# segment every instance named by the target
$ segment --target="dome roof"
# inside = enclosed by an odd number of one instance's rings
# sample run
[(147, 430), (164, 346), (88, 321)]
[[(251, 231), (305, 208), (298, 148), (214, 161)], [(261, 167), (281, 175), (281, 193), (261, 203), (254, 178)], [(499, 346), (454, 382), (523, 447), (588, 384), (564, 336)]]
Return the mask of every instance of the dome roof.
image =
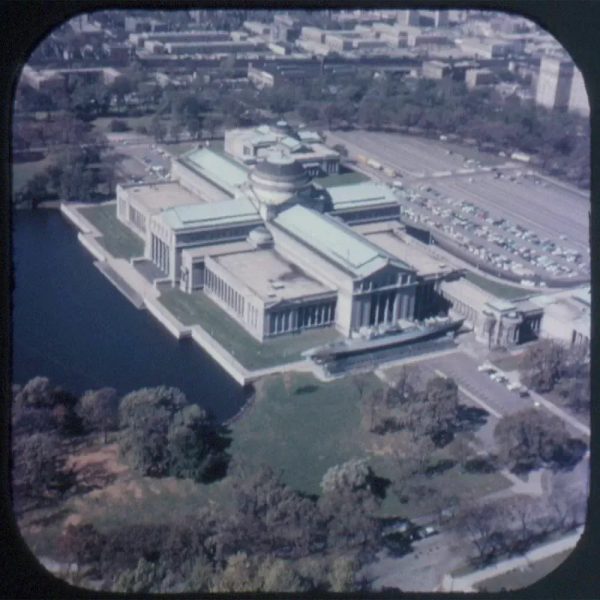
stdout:
[(293, 181), (297, 179), (303, 179), (308, 177), (301, 165), (291, 157), (284, 154), (271, 154), (263, 161), (257, 163), (254, 170), (256, 174), (270, 180), (281, 181)]
[(266, 159), (256, 164), (250, 173), (249, 182), (254, 192), (261, 202), (266, 204), (277, 205), (284, 203), (307, 187), (310, 182), (310, 177), (301, 164), (285, 153), (270, 153)]

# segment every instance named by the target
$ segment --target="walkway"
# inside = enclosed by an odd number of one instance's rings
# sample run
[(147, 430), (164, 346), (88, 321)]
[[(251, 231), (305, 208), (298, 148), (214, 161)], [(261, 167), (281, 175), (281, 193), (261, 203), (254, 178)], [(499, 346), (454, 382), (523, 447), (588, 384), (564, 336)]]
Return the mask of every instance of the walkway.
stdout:
[(486, 568), (455, 579), (450, 575), (446, 575), (442, 582), (441, 591), (452, 592), (472, 592), (477, 591), (476, 585), (486, 580), (508, 572), (515, 569), (523, 569), (530, 568), (534, 562), (550, 557), (575, 547), (583, 532), (583, 528), (579, 528), (575, 533), (561, 539), (533, 549), (521, 556), (506, 560)]

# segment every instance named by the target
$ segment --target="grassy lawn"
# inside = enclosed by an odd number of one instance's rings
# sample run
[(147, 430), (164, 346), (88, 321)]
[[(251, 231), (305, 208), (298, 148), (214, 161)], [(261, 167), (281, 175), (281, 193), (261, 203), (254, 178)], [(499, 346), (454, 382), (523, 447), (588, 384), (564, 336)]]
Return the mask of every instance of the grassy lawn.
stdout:
[[(361, 424), (361, 415), (358, 391), (348, 378), (326, 383), (319, 382), (310, 374), (292, 374), (288, 393), (281, 376), (269, 377), (258, 386), (255, 404), (240, 420), (233, 424), (233, 441), (231, 449), (233, 457), (239, 456), (252, 465), (267, 464), (277, 472), (281, 472), (284, 481), (296, 489), (309, 493), (320, 493), (320, 482), (323, 475), (330, 467), (352, 459), (366, 457), (366, 440)], [(377, 386), (382, 384), (373, 375), (370, 385)]]
[(513, 590), (522, 588), (531, 585), (557, 568), (570, 554), (572, 550), (568, 550), (535, 562), (532, 566), (524, 570), (514, 569), (501, 575), (485, 580), (477, 585), (479, 591), (495, 592), (504, 590)]
[(509, 300), (526, 296), (531, 295), (531, 291), (524, 290), (511, 285), (498, 282), (489, 279), (475, 272), (467, 270), (465, 276), (467, 280), (484, 290), (500, 298)]
[(50, 154), (39, 161), (17, 162), (12, 164), (13, 192), (16, 192), (23, 188), (33, 176), (44, 171), (52, 162), (52, 156)]
[(355, 171), (352, 171), (347, 173), (330, 175), (313, 179), (315, 183), (317, 183), (326, 188), (358, 183), (370, 180), (367, 176)]
[(143, 255), (143, 242), (116, 218), (116, 205), (112, 203), (81, 208), (79, 209), (82, 215), (92, 223), (103, 234), (97, 241), (111, 254), (117, 258), (131, 258)]
[[(349, 377), (324, 384), (308, 374), (291, 374), (287, 392), (282, 376), (270, 377), (258, 386), (256, 402), (240, 421), (233, 424), (232, 455), (241, 457), (252, 465), (267, 464), (277, 472), (281, 472), (284, 481), (293, 487), (307, 493), (319, 493), (319, 484), (324, 473), (331, 467), (354, 458), (367, 458), (376, 475), (393, 480), (395, 471), (393, 459), (389, 455), (373, 454), (371, 448), (373, 435), (365, 431), (361, 421), (361, 410), (358, 392)], [(461, 497), (473, 495), (482, 496), (508, 487), (511, 483), (498, 473), (484, 474), (465, 473), (458, 464), (444, 472), (427, 477), (421, 482), (436, 491), (430, 496), (416, 495), (403, 504), (389, 490), (381, 508), (382, 516), (399, 515), (413, 517), (429, 514), (434, 510), (436, 494)], [(436, 453), (438, 459), (453, 459), (457, 448), (451, 444)], [(370, 383), (373, 387), (383, 385), (373, 375)]]
[(201, 324), (213, 337), (239, 360), (248, 369), (258, 369), (295, 361), (301, 359), (301, 352), (310, 348), (340, 338), (339, 334), (331, 328), (317, 329), (300, 334), (271, 339), (261, 343), (255, 339), (211, 300), (202, 293), (188, 294), (175, 288), (162, 291), (159, 301), (180, 321), (185, 325)]

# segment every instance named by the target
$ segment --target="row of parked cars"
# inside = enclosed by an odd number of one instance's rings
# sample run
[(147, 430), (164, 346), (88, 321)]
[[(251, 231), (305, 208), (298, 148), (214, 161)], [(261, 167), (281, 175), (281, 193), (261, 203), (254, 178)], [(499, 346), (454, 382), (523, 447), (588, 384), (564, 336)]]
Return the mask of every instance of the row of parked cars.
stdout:
[[(565, 277), (574, 277), (579, 274), (588, 274), (589, 265), (580, 252), (548, 238), (544, 238), (520, 224), (513, 223), (509, 219), (491, 215), (488, 211), (468, 201), (443, 196), (439, 191), (427, 184), (421, 184), (414, 190), (409, 190), (406, 199), (414, 206), (404, 206), (402, 215), (415, 222), (442, 231), (470, 253), (500, 269), (525, 277), (532, 276), (534, 273)], [(566, 236), (562, 235), (560, 239), (566, 242)]]
[(477, 367), (478, 371), (488, 374), (491, 380), (506, 386), (509, 391), (517, 392), (521, 397), (525, 397), (529, 396), (529, 391), (527, 387), (522, 385), (520, 382), (511, 382), (504, 372), (497, 368), (489, 362), (485, 362)]

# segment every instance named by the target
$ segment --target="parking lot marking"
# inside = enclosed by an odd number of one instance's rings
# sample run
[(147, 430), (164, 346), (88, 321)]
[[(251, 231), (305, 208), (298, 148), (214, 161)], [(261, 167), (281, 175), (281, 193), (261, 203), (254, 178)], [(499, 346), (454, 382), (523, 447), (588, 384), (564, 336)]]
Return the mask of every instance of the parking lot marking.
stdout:
[[(462, 393), (481, 406), (488, 412), (500, 420), (503, 416), (483, 401), (469, 391), (462, 385), (456, 382), (458, 388)], [(446, 378), (449, 376), (442, 371), (438, 369), (434, 369), (434, 372), (439, 376)]]

